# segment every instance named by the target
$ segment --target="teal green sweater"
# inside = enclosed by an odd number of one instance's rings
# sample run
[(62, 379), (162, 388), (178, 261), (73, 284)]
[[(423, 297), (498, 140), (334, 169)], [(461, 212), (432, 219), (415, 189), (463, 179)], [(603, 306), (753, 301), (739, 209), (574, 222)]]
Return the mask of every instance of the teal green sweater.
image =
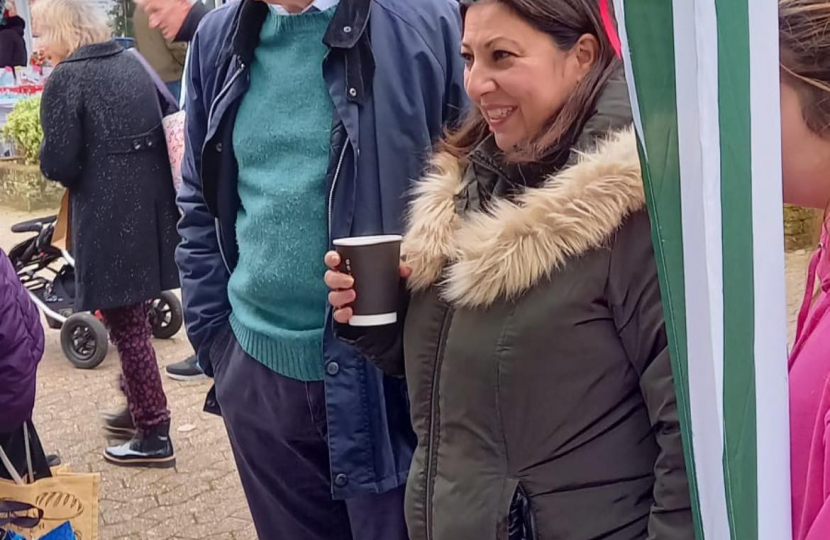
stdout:
[(233, 144), (239, 167), (238, 192), (242, 203), (235, 222), (240, 256), (227, 288), (232, 309), (231, 325), (242, 349), (259, 362), (284, 376), (305, 381), (323, 380), (322, 344), (327, 292), (322, 278), (325, 271), (323, 260), (328, 246), (326, 176), (328, 164), (332, 105), (322, 74), (322, 62), (327, 50), (322, 40), (334, 10), (281, 17), (271, 10), (260, 33), (260, 42), (250, 67), (250, 88), (240, 105), (233, 133)]

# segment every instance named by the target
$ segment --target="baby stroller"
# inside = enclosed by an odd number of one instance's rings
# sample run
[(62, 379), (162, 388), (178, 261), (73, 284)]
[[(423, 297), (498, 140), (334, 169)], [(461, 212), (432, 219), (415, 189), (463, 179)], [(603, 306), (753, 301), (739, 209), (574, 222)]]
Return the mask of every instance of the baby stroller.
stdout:
[[(21, 282), (28, 291), (31, 298), (44, 315), (50, 328), (61, 330), (61, 344), (64, 355), (76, 367), (82, 369), (93, 369), (103, 361), (107, 354), (109, 338), (100, 313), (74, 312), (75, 287), (74, 260), (68, 252), (56, 248), (51, 244), (56, 215), (16, 224), (12, 228), (13, 233), (34, 233), (34, 235), (14, 247), (9, 253), (9, 257)], [(159, 298), (148, 301), (148, 312), (153, 336), (160, 339), (169, 339), (179, 331), (183, 324), (183, 313), (181, 303), (176, 295), (169, 291), (161, 294)]]

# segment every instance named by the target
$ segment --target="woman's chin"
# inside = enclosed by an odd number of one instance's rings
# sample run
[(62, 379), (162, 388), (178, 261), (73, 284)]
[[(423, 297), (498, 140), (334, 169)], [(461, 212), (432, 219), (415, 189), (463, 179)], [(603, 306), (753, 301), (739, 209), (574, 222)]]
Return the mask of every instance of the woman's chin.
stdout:
[(496, 144), (501, 151), (507, 153), (515, 150), (521, 139), (517, 137), (504, 133), (499, 133), (497, 130), (494, 134)]
[(826, 197), (823, 197), (815, 192), (788, 192), (785, 188), (784, 197), (784, 203), (790, 205), (820, 210), (826, 210), (830, 204), (830, 200)]

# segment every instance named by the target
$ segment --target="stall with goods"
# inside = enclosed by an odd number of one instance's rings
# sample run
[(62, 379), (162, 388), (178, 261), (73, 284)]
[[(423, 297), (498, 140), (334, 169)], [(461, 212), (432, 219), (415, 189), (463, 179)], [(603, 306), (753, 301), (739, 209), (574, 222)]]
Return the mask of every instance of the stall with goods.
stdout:
[[(0, 130), (5, 126), (9, 115), (14, 109), (16, 105), (25, 99), (37, 96), (42, 92), (43, 88), (42, 84), (29, 84), (31, 85), (11, 86), (0, 86)], [(0, 136), (0, 158), (17, 156), (19, 153), (12, 141), (5, 137)]]

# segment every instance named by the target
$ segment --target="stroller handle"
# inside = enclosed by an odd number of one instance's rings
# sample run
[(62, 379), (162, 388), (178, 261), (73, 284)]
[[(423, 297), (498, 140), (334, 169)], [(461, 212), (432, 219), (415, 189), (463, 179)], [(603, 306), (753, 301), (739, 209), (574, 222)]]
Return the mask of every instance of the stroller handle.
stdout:
[(16, 233), (39, 232), (47, 225), (54, 223), (58, 216), (53, 215), (16, 224), (11, 227), (11, 232)]

